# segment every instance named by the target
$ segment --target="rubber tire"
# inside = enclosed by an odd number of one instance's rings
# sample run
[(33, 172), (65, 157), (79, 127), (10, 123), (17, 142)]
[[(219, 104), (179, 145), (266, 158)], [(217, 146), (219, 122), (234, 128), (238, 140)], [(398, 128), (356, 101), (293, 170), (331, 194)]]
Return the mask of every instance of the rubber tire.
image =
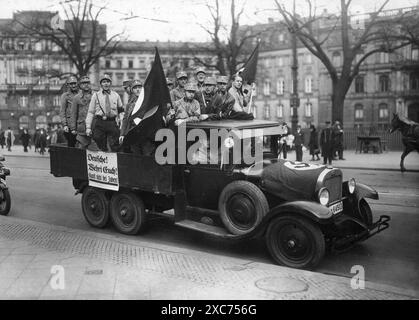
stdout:
[[(131, 193), (123, 193), (119, 192), (114, 194), (111, 199), (110, 208), (111, 206), (110, 214), (112, 222), (116, 229), (121, 233), (129, 235), (134, 235), (139, 233), (144, 230), (146, 222), (146, 213), (144, 204), (140, 197), (135, 194)], [(132, 212), (133, 216), (133, 222), (127, 225), (121, 218), (120, 211), (120, 200), (128, 201), (131, 207)]]
[(0, 192), (2, 192), (4, 197), (5, 205), (4, 209), (3, 210), (0, 206), (0, 215), (7, 216), (11, 208), (11, 199), (10, 194), (8, 189), (1, 189)]
[[(272, 220), (269, 224), (265, 237), (267, 247), (272, 257), (278, 264), (293, 268), (306, 269), (314, 269), (320, 262), (325, 254), (325, 238), (320, 228), (311, 221), (303, 217), (294, 215), (286, 214), (288, 215), (282, 215)], [(311, 249), (310, 247), (308, 257), (300, 261), (294, 261), (286, 256), (278, 245), (280, 228), (289, 224), (293, 225), (303, 231), (310, 239)]]
[[(109, 211), (109, 201), (106, 195), (104, 190), (88, 186), (83, 190), (81, 202), (82, 204), (82, 210), (85, 218), (88, 223), (92, 226), (96, 228), (105, 228), (109, 221), (110, 216)], [(96, 197), (98, 202), (99, 202), (101, 207), (103, 208), (102, 213), (99, 217), (95, 217), (90, 214), (88, 208), (88, 201), (90, 197)]]
[[(239, 180), (240, 181), (235, 181), (227, 185), (223, 190), (220, 195), (218, 205), (219, 212), (224, 225), (231, 233), (237, 235), (241, 235), (246, 234), (254, 230), (257, 226), (262, 220), (269, 210), (269, 205), (265, 196), (261, 190), (255, 185), (247, 181)], [(256, 209), (255, 223), (249, 228), (244, 228), (236, 224), (230, 217), (227, 211), (226, 205), (228, 201), (231, 197), (237, 193), (241, 193), (245, 195), (249, 198)]]

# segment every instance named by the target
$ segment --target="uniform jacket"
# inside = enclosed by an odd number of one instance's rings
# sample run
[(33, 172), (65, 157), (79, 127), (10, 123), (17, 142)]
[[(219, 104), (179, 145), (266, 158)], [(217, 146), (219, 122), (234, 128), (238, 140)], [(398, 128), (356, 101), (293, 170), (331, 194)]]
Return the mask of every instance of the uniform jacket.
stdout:
[(86, 119), (88, 110), (92, 95), (92, 91), (86, 92), (82, 91), (75, 95), (72, 102), (71, 115), (69, 126), (71, 131), (77, 131), (78, 134), (85, 134), (86, 128)]
[(294, 142), (295, 146), (300, 146), (304, 144), (304, 134), (301, 130), (299, 133), (296, 131), (295, 130), (294, 138)]
[(199, 102), (197, 100), (193, 99), (191, 101), (187, 101), (185, 98), (180, 100), (176, 101), (174, 106), (176, 113), (175, 118), (178, 119), (183, 119), (189, 121), (199, 121), (199, 117), (201, 114)]
[(170, 94), (172, 103), (173, 103), (185, 97), (185, 91), (184, 89), (177, 86), (177, 87), (172, 90), (171, 90)]
[(320, 143), (322, 151), (322, 156), (327, 156), (331, 155), (333, 146), (332, 128), (326, 128), (322, 130), (320, 138)]
[(213, 107), (213, 102), (215, 95), (215, 93), (208, 94), (204, 91), (197, 91), (196, 97), (195, 99), (199, 102), (201, 110), (201, 114), (211, 114), (216, 113)]
[(216, 114), (221, 114), (221, 118), (225, 118), (230, 114), (233, 109), (235, 103), (235, 99), (234, 98), (228, 91), (224, 94), (220, 91), (218, 91), (215, 95), (212, 102), (212, 106)]
[[(91, 99), (89, 106), (88, 113), (86, 119), (86, 130), (91, 128), (92, 121), (95, 116), (104, 116), (104, 112), (106, 112), (106, 98), (105, 94), (102, 89), (98, 91), (93, 93)], [(109, 118), (116, 118), (118, 114), (118, 108), (123, 108), (123, 104), (119, 94), (112, 90), (110, 90), (109, 99), (110, 97), (110, 113), (106, 115)]]
[(74, 97), (78, 92), (79, 91), (72, 91), (68, 90), (70, 91), (65, 92), (61, 95), (60, 104), (60, 114), (61, 122), (63, 126), (69, 126), (69, 122), (71, 117), (71, 107), (72, 101)]

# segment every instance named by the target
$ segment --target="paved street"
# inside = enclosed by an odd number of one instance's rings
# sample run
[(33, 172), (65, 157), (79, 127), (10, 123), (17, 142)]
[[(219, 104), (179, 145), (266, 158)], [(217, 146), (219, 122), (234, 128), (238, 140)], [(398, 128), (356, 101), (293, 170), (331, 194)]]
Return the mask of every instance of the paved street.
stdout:
[[(33, 157), (9, 156), (6, 162), (13, 172), (8, 181), (12, 194), (13, 202), (10, 216), (23, 222), (28, 220), (65, 227), (84, 232), (93, 232), (108, 236), (117, 237), (119, 242), (150, 247), (162, 247), (175, 251), (190, 250), (201, 257), (215, 257), (219, 259), (235, 259), (244, 260), (252, 264), (274, 267), (264, 244), (256, 241), (233, 243), (204, 236), (175, 227), (168, 223), (154, 222), (146, 233), (140, 236), (130, 237), (119, 234), (110, 227), (102, 230), (92, 229), (83, 218), (80, 206), (81, 195), (75, 197), (70, 178), (54, 178), (49, 172), (49, 157)], [(355, 247), (351, 251), (341, 254), (327, 256), (316, 271), (318, 275), (333, 275), (351, 278), (351, 266), (362, 265), (365, 269), (366, 280), (379, 284), (393, 286), (409, 292), (419, 289), (419, 256), (417, 252), (419, 245), (419, 181), (419, 172), (407, 172), (371, 170), (344, 169), (344, 178), (355, 177), (356, 180), (375, 187), (380, 192), (380, 201), (371, 201), (375, 218), (380, 214), (391, 215), (391, 228)], [(72, 259), (68, 255), (66, 259)]]

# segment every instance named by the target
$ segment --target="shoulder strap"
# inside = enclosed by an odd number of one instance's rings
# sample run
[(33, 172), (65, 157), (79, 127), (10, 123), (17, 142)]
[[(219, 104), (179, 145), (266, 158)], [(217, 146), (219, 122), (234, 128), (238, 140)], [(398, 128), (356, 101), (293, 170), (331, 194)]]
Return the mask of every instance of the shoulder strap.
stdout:
[(96, 96), (96, 100), (100, 108), (104, 115), (106, 115), (106, 114), (100, 104), (99, 100), (98, 99), (97, 92), (95, 92)]

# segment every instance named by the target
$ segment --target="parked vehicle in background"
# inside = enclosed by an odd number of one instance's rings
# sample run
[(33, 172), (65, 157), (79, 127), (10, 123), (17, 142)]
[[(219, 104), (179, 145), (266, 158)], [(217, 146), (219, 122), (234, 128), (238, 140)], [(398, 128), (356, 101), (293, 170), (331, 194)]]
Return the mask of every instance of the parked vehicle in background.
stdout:
[(6, 184), (6, 176), (10, 175), (10, 170), (4, 166), (2, 162), (6, 159), (2, 156), (0, 156), (0, 215), (8, 215), (9, 212), (11, 208), (11, 199), (10, 195), (9, 190)]

